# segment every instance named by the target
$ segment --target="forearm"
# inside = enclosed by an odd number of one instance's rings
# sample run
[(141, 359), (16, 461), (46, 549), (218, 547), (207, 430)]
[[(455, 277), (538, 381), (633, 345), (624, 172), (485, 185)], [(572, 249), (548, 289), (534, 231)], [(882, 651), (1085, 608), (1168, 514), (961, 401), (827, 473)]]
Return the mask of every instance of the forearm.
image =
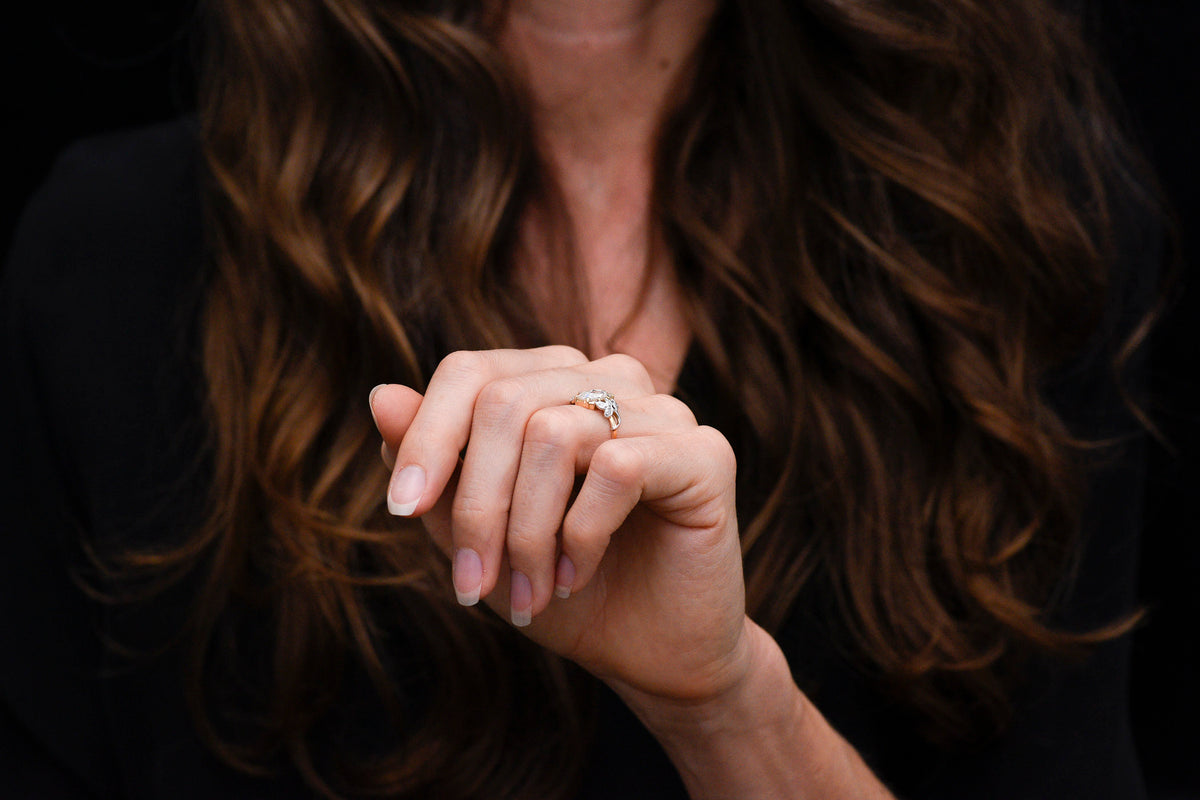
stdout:
[(886, 800), (892, 797), (850, 745), (835, 731), (795, 685), (783, 654), (771, 637), (750, 622), (755, 654), (747, 677), (718, 699), (690, 702), (649, 697), (619, 686), (614, 687), (662, 744), (682, 778), (693, 800), (724, 798), (863, 798), (867, 800)]

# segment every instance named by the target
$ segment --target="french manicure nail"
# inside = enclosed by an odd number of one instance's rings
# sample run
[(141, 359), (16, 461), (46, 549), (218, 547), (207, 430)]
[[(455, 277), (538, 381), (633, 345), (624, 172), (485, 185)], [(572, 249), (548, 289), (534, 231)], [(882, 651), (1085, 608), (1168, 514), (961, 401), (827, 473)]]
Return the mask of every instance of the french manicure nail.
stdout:
[(564, 553), (560, 557), (556, 570), (556, 584), (554, 592), (556, 596), (562, 599), (566, 599), (570, 597), (571, 592), (576, 576), (575, 566), (569, 557)]
[(479, 601), (483, 572), (481, 558), (475, 550), (468, 548), (459, 548), (455, 553), (453, 568), (453, 581), (458, 602), (464, 606), (473, 606)]
[(379, 384), (372, 389), (369, 395), (368, 403), (372, 416), (377, 428), (378, 424), (373, 405), (375, 396), (380, 389), (388, 384)]
[(394, 466), (394, 464), (396, 453), (391, 450), (386, 441), (381, 442), (380, 454), (384, 464), (390, 469)]
[(393, 477), (388, 494), (388, 508), (390, 513), (397, 516), (408, 516), (413, 513), (425, 489), (426, 481), (425, 471), (419, 465), (410, 465), (401, 470)]
[(512, 623), (518, 627), (524, 627), (531, 624), (532, 596), (532, 589), (530, 579), (523, 573), (515, 570), (511, 572), (510, 587), (510, 602)]

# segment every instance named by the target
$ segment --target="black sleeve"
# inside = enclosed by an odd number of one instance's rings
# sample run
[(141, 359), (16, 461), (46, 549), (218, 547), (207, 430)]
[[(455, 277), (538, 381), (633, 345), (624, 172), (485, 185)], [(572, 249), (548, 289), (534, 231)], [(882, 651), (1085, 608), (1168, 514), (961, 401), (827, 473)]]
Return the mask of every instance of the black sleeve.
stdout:
[[(1029, 693), (1019, 699), (1015, 724), (996, 742), (982, 750), (933, 760), (934, 768), (925, 776), (911, 776), (918, 790), (905, 797), (945, 800), (968, 797), (977, 800), (1057, 800), (1061, 798), (1088, 798), (1092, 800), (1137, 800), (1147, 795), (1130, 724), (1129, 699), (1130, 636), (1101, 644), (1081, 663), (1058, 663), (1041, 667)], [(1088, 537), (1063, 622), (1075, 630), (1088, 630), (1120, 619), (1135, 610), (1135, 582), (1144, 467), (1144, 445), (1139, 442), (1127, 444), (1120, 459), (1093, 476), (1085, 526)]]
[[(201, 163), (195, 119), (184, 120), (90, 140), (68, 149), (26, 211), (8, 260), (0, 302), (0, 369), (8, 380), (0, 402), (5, 447), (0, 448), (0, 793), (18, 786), (17, 797), (121, 798), (312, 797), (295, 771), (259, 778), (236, 771), (212, 754), (197, 734), (184, 692), (182, 647), (170, 647), (188, 617), (195, 586), (187, 580), (137, 602), (121, 602), (84, 552), (85, 543), (101, 554), (179, 543), (203, 517), (208, 485), (196, 331), (205, 274), (200, 202)], [(109, 600), (94, 599), (84, 586), (107, 592)]]
[(246, 793), (214, 791), (200, 776), (225, 774), (207, 756), (190, 725), (177, 663), (166, 657), (124, 658), (111, 644), (148, 654), (168, 641), (186, 612), (184, 600), (163, 595), (136, 607), (96, 599), (93, 590), (111, 590), (85, 553), (85, 542), (101, 551), (129, 542), (168, 542), (194, 520), (205, 488), (195, 469), (200, 442), (195, 399), (198, 388), (191, 336), (203, 264), (197, 171), (199, 163), (194, 121), (182, 121), (82, 142), (65, 152), (23, 215), (8, 261), (0, 296), (0, 370), (7, 381), (0, 402), (4, 446), (0, 450), (0, 717), (0, 771), (5, 786), (29, 787), (29, 797), (133, 797), (242, 796)]
[[(62, 256), (71, 235), (73, 170), (69, 157), (61, 161), (46, 187), (36, 195), (21, 221), (8, 262), (2, 296), (3, 327), (0, 331), (0, 366), (7, 388), (0, 393), (0, 423), (3, 427), (0, 452), (0, 632), (0, 710), (0, 770), (8, 787), (25, 797), (109, 797), (117, 795), (117, 783), (100, 686), (102, 650), (97, 631), (97, 614), (75, 582), (84, 562), (79, 544), (87, 524), (76, 495), (69, 491), (63, 452), (50, 435), (47, 414), (51, 413), (36, 335), (59, 313), (38, 298), (54, 298), (54, 282), (64, 274)], [(62, 306), (68, 308), (77, 300), (63, 296)]]
[[(1146, 354), (1144, 346), (1128, 364), (1118, 380), (1115, 353), (1148, 313), (1159, 288), (1162, 236), (1155, 219), (1130, 211), (1107, 314), (1084, 353), (1056, 373), (1045, 387), (1046, 397), (1075, 436), (1095, 444), (1083, 457), (1088, 462), (1087, 493), (1081, 530), (1082, 551), (1074, 572), (1064, 584), (1054, 623), (1070, 631), (1092, 631), (1128, 618), (1137, 611), (1137, 569), (1147, 466), (1147, 434), (1127, 401), (1145, 408)], [(1084, 660), (1062, 659), (1037, 663), (1029, 692), (1020, 697), (1013, 726), (998, 741), (981, 751), (938, 759), (928, 775), (911, 777), (912, 798), (1023, 800), (1073, 798), (1136, 800), (1147, 794), (1132, 731), (1129, 702), (1131, 634), (1097, 645)]]

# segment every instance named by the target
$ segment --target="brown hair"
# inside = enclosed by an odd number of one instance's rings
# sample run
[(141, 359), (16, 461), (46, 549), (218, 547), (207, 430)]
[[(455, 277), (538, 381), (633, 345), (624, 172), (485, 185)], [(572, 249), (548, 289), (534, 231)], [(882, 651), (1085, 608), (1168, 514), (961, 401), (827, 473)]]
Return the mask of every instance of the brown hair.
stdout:
[[(1068, 569), (1082, 501), (1076, 443), (1040, 393), (1047, 372), (1080, 347), (1103, 313), (1114, 248), (1108, 238), (1111, 191), (1133, 189), (1075, 24), (1046, 0), (729, 1), (698, 54), (689, 96), (662, 124), (652, 206), (677, 272), (720, 422), (739, 448), (739, 496), (751, 614), (776, 630), (806, 591), (833, 601), (847, 645), (943, 736), (960, 739), (1002, 727), (1011, 694), (1011, 666), (1026, 649), (1060, 649), (1114, 633), (1068, 634), (1049, 625), (1050, 599)], [(206, 198), (215, 269), (201, 325), (214, 472), (211, 514), (183, 547), (135, 560), (168, 575), (196, 569), (202, 580), (192, 619), (192, 699), (203, 732), (224, 758), (248, 770), (291, 761), (318, 790), (472, 797), (569, 795), (587, 742), (586, 702), (576, 670), (541, 652), (485, 612), (456, 607), (444, 564), (417, 524), (388, 518), (381, 507), (386, 481), (365, 396), (380, 381), (421, 386), (442, 354), (455, 349), (530, 345), (550, 338), (509, 269), (517, 220), (539, 190), (539, 170), (521, 97), (489, 40), (488, 21), (472, 2), (337, 0), (214, 0), (202, 112), (211, 184)], [(340, 744), (339, 675), (365, 672), (397, 736), (369, 747)], [(259, 669), (246, 656), (244, 620), (257, 624)], [(425, 701), (398, 674), (434, 691)]]

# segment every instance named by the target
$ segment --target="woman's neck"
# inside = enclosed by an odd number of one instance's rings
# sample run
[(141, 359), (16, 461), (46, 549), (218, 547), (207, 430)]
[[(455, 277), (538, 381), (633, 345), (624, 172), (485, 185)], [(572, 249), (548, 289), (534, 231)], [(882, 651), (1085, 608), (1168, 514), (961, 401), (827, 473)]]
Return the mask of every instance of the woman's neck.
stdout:
[[(656, 139), (661, 123), (681, 87), (716, 6), (716, 0), (509, 0), (496, 42), (529, 97), (538, 151), (562, 205), (557, 222), (552, 214), (530, 214), (522, 236), (527, 286), (553, 286), (546, 273), (562, 267), (546, 244), (561, 238), (554, 225), (565, 225), (588, 300), (590, 344), (594, 353), (620, 349), (657, 364), (664, 384), (672, 382), (671, 367), (682, 358), (688, 334), (673, 286), (662, 285), (671, 271), (661, 269), (647, 257), (662, 248), (651, 247), (650, 200)], [(623, 327), (643, 298), (659, 318)], [(675, 341), (664, 351), (648, 344), (661, 337)], [(611, 339), (618, 329), (625, 330), (617, 343)]]

